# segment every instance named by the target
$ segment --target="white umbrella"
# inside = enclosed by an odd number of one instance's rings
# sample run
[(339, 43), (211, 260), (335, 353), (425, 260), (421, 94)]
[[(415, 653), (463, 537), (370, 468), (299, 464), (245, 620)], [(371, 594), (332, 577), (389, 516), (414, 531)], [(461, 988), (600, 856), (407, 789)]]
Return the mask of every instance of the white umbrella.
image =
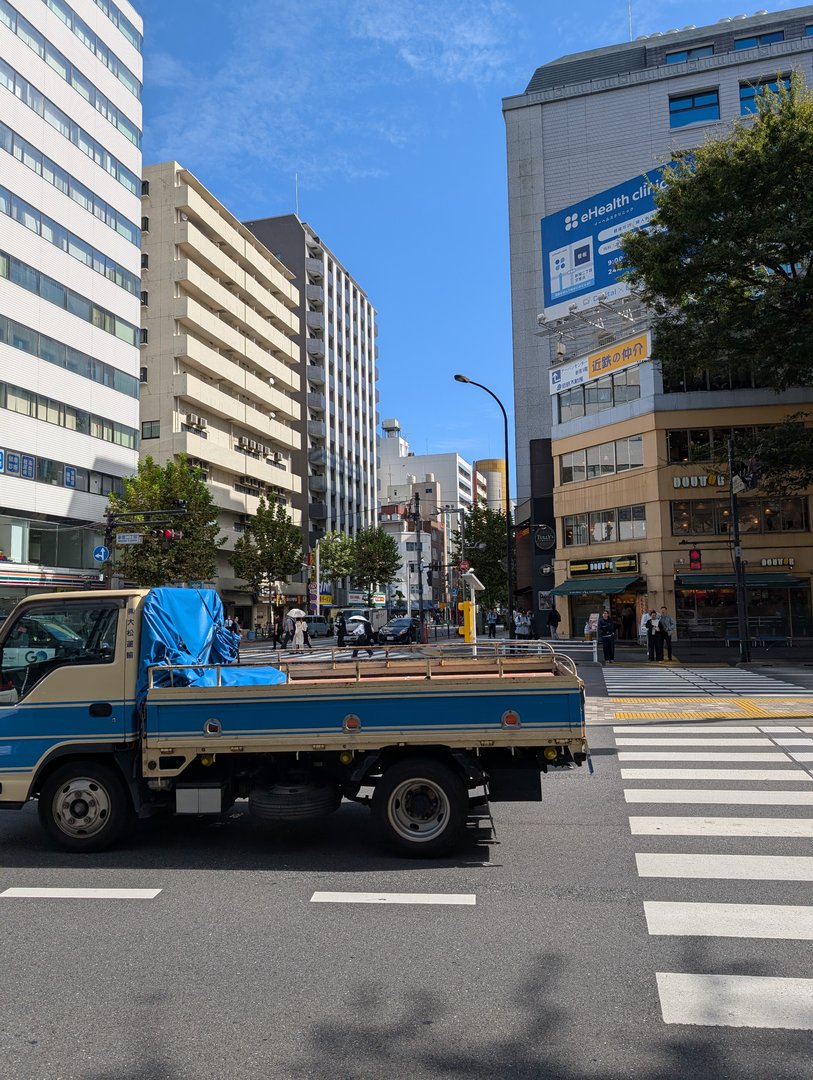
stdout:
[(298, 608), (294, 608), (287, 612), (287, 616), (296, 619), (305, 617), (305, 612)]
[(361, 615), (353, 615), (348, 618), (347, 622), (356, 621), (361, 621), (359, 622), (367, 621), (365, 616)]

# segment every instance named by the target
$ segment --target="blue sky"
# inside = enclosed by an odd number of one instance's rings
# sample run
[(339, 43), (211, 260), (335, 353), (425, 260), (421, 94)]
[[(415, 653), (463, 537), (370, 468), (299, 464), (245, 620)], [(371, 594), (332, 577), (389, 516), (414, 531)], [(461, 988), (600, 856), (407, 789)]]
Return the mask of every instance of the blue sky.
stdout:
[[(627, 0), (394, 0), (134, 0), (145, 21), (144, 163), (178, 159), (242, 220), (294, 211), (296, 173), (299, 178), (299, 212), (365, 289), (379, 313), (380, 418), (398, 417), (415, 453), (457, 451), (469, 459), (503, 456), (502, 422), (496, 404), (480, 390), (453, 382), (458, 370), (491, 387), (513, 412), (512, 356), (504, 134), (501, 99), (523, 91), (536, 67), (563, 54), (630, 40)], [(700, 26), (741, 13), (729, 4), (696, 0), (632, 0), (633, 37), (693, 23)], [(760, 7), (776, 12), (792, 5), (762, 1)]]

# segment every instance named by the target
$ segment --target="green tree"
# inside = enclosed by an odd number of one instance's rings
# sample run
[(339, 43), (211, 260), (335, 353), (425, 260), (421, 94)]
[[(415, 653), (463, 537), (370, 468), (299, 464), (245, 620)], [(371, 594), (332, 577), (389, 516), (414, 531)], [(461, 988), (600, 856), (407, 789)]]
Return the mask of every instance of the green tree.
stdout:
[(371, 593), (375, 590), (376, 586), (386, 586), (396, 578), (400, 570), (402, 563), (396, 540), (379, 527), (362, 530), (356, 535), (354, 546), (354, 554), (352, 575), (357, 585)]
[[(218, 512), (200, 469), (189, 465), (184, 454), (162, 466), (149, 457), (140, 462), (136, 475), (123, 480), (123, 495), (111, 494), (108, 498), (108, 511), (114, 514), (127, 514), (127, 520), (116, 530), (122, 532), (140, 532), (143, 541), (139, 545), (117, 546), (113, 543), (116, 571), (140, 587), (160, 586), (170, 582), (206, 581), (216, 576), (216, 551), (225, 541), (219, 539)], [(165, 541), (152, 535), (157, 528), (173, 529), (183, 533), (180, 540)], [(149, 511), (162, 511), (166, 514), (159, 519), (140, 516)], [(180, 504), (185, 504), (183, 513), (179, 511)]]
[[(621, 243), (627, 279), (653, 311), (653, 353), (669, 381), (708, 372), (717, 386), (752, 376), (756, 385), (781, 389), (810, 385), (813, 374), (813, 185), (809, 182), (813, 157), (813, 97), (798, 73), (792, 76), (789, 89), (756, 93), (757, 115), (740, 120), (726, 137), (710, 140), (664, 172), (664, 187), (656, 196), (657, 213), (649, 230), (628, 234)], [(813, 461), (813, 433), (797, 417), (781, 431), (764, 431), (755, 445), (737, 448), (738, 457), (745, 450), (759, 454), (762, 489), (788, 488), (788, 465), (794, 461)], [(810, 477), (809, 469), (793, 476), (793, 485)]]
[(261, 496), (256, 513), (249, 521), (243, 533), (236, 542), (234, 550), (229, 559), (237, 577), (247, 582), (256, 600), (260, 595), (263, 585), (273, 586), (275, 582), (283, 582), (302, 569), (302, 531), (292, 523), (283, 503), (275, 501), (269, 503)]
[(334, 584), (341, 579), (351, 575), (354, 568), (354, 541), (351, 536), (337, 532), (328, 532), (319, 540), (320, 572), (323, 581), (329, 581)]
[(505, 566), (507, 530), (505, 512), (490, 509), (479, 502), (463, 515), (462, 543), (460, 530), (453, 531), (452, 538), (455, 557), (459, 560), (465, 557), (486, 589), (477, 601), (487, 608), (506, 604), (508, 596), (507, 574)]

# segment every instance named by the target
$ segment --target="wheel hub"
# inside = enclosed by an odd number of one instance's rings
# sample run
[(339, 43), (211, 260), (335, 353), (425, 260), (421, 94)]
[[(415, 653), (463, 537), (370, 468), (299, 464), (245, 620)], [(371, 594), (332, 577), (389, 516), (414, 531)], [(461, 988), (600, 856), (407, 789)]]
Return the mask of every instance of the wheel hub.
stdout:
[(58, 790), (53, 801), (53, 817), (62, 832), (71, 837), (87, 837), (96, 834), (104, 825), (110, 813), (110, 798), (108, 793), (98, 782), (88, 778), (77, 777)]
[(396, 832), (412, 841), (424, 842), (430, 840), (443, 833), (448, 824), (450, 808), (448, 799), (442, 788), (429, 779), (416, 778), (402, 782), (392, 793), (388, 805), (388, 817)]

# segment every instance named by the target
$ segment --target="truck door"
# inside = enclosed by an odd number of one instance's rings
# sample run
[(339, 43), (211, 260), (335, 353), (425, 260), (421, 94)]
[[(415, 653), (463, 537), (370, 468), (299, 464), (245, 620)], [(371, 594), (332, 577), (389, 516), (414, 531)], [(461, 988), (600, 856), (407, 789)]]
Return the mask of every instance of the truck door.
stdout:
[(124, 659), (117, 660), (117, 645), (123, 658), (123, 630), (120, 624), (123, 602), (118, 598), (75, 600), (65, 597), (29, 604), (9, 617), (0, 634), (0, 800), (22, 802), (28, 797), (31, 781), (39, 766), (49, 757), (107, 749), (111, 743), (122, 742), (128, 728), (124, 711)]

